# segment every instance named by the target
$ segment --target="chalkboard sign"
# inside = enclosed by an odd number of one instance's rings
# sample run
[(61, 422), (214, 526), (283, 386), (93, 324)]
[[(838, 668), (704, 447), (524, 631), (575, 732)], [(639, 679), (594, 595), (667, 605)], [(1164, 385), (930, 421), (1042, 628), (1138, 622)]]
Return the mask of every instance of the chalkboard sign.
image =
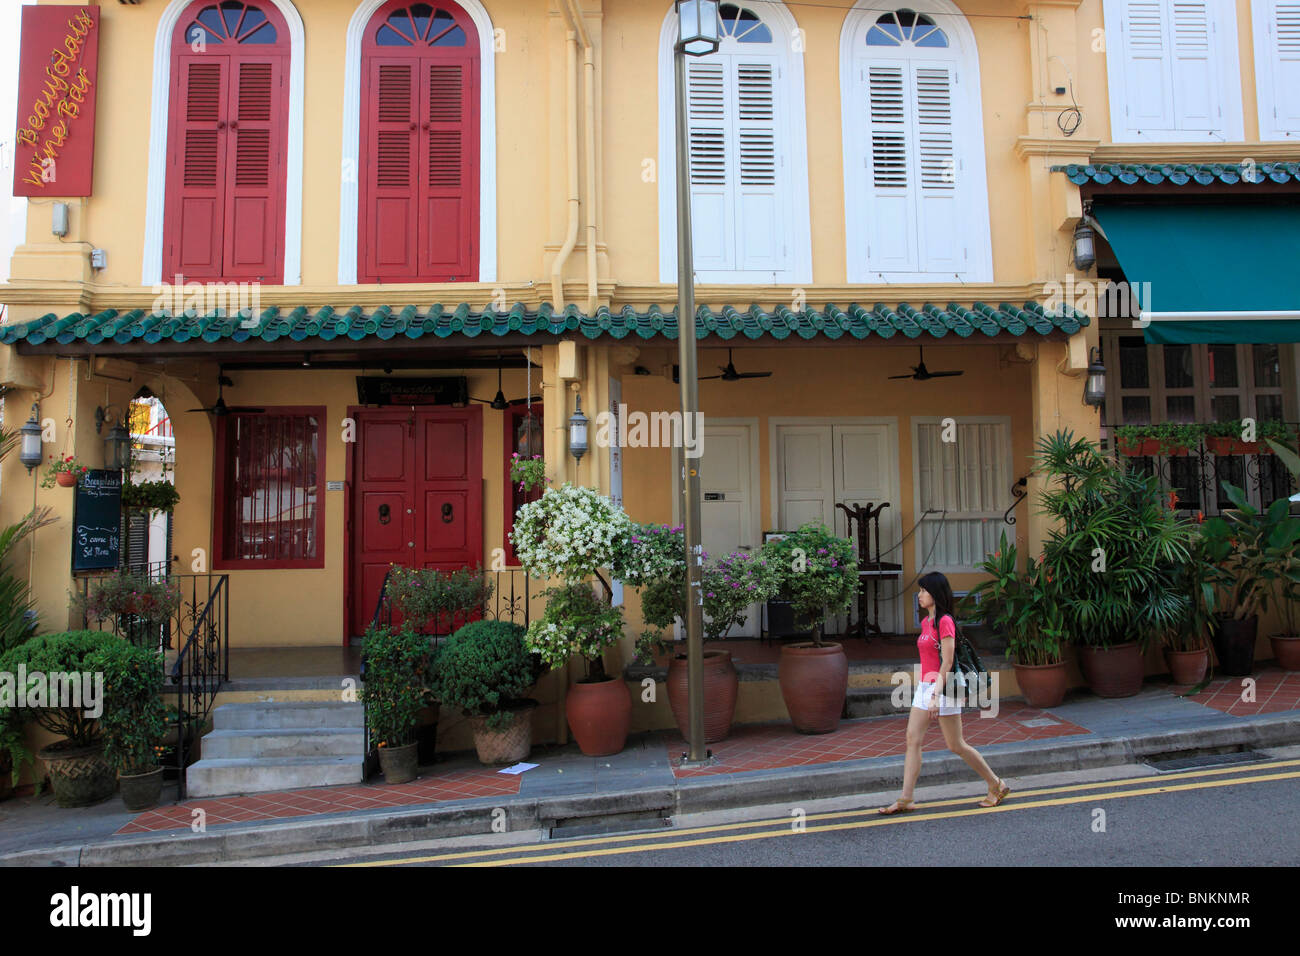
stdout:
[(107, 470), (92, 470), (82, 476), (76, 488), (72, 550), (72, 568), (73, 572), (117, 568), (120, 550), (122, 476), (120, 472)]

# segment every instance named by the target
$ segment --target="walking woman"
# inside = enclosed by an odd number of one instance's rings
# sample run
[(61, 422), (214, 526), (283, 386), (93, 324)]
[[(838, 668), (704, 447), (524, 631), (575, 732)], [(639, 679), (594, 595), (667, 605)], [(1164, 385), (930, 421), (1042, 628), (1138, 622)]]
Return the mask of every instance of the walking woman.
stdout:
[(913, 793), (922, 762), (922, 742), (932, 716), (937, 715), (944, 740), (950, 751), (959, 756), (987, 782), (989, 790), (988, 797), (978, 804), (982, 807), (994, 807), (1001, 803), (1011, 791), (1004, 781), (995, 775), (978, 752), (963, 739), (961, 725), (961, 708), (941, 693), (952, 670), (955, 654), (956, 624), (954, 614), (954, 599), (949, 583), (943, 573), (931, 572), (920, 578), (919, 605), (926, 615), (917, 644), (920, 655), (922, 680), (915, 693), (907, 727), (903, 790), (900, 798), (888, 807), (880, 808), (878, 812), (886, 815), (913, 810)]

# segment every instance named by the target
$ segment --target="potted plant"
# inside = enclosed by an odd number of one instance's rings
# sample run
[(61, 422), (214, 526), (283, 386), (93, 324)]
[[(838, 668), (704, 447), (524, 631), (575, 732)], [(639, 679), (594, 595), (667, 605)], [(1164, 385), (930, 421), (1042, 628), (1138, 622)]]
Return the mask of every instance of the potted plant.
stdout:
[(378, 749), (380, 762), (386, 782), (392, 784), (405, 783), (415, 778), (418, 764), (416, 729), (419, 712), (423, 707), (435, 657), (427, 638), (408, 626), (396, 631), (386, 627), (369, 627), (363, 639), (363, 676), (362, 691), (371, 737)]
[(1268, 598), (1282, 578), (1300, 584), (1300, 574), (1294, 556), (1300, 537), (1300, 518), (1289, 516), (1289, 500), (1281, 497), (1262, 513), (1250, 505), (1243, 490), (1225, 481), (1221, 486), (1235, 507), (1204, 522), (1205, 546), (1213, 578), (1224, 598), (1223, 611), (1215, 612), (1214, 645), (1223, 673), (1232, 676), (1247, 676), (1252, 672), (1259, 613), (1267, 610)]
[(1137, 457), (1142, 456), (1154, 456), (1160, 453), (1160, 443), (1153, 433), (1153, 425), (1125, 425), (1116, 427), (1115, 433), (1118, 449), (1122, 455)]
[[(1283, 613), (1284, 633), (1269, 635), (1276, 664), (1286, 670), (1300, 670), (1300, 631), (1297, 627), (1295, 602), (1300, 599), (1300, 590), (1290, 573), (1285, 573), (1278, 578), (1278, 599)], [(1300, 479), (1300, 458), (1294, 449), (1271, 438), (1266, 442), (1287, 468), (1294, 480)], [(1293, 562), (1299, 557), (1294, 548), (1287, 557), (1288, 570), (1294, 570)]]
[(399, 565), (391, 565), (385, 599), (398, 616), (394, 624), (405, 623), (418, 630), (435, 635), (449, 634), (465, 623), (481, 615), (494, 589), (481, 568), (463, 568), (453, 571), (411, 568)]
[(50, 463), (46, 469), (42, 481), (42, 487), (49, 488), (57, 485), (63, 487), (75, 487), (81, 476), (92, 470), (87, 466), (83, 465), (72, 454), (61, 458), (50, 456)]
[(527, 758), (532, 744), (532, 712), (538, 701), (523, 697), (536, 680), (534, 665), (523, 639), (525, 628), (506, 621), (482, 620), (463, 625), (440, 649), (430, 685), (430, 692), (443, 703), (459, 707), (470, 720), (479, 761), (485, 765), (514, 764)]
[[(1213, 623), (1213, 612), (1215, 601), (1215, 588), (1204, 536), (1200, 535), (1194, 540), (1191, 557), (1182, 568), (1180, 591), (1188, 597), (1185, 614), (1164, 633), (1164, 656), (1174, 685), (1201, 687), (1209, 672), (1210, 660), (1207, 634)], [(1198, 521), (1203, 521), (1203, 516), (1198, 515)]]
[(1251, 442), (1242, 441), (1242, 436), (1245, 430), (1241, 419), (1205, 424), (1205, 442), (1208, 449), (1216, 455), (1272, 454), (1271, 446), (1267, 443), (1269, 439), (1280, 442), (1293, 441), (1293, 437), (1283, 422), (1272, 419), (1267, 419), (1257, 422), (1255, 430), (1256, 440)]
[(153, 807), (160, 801), (164, 772), (160, 762), (167, 725), (167, 710), (160, 694), (164, 677), (163, 655), (157, 651), (118, 641), (115, 645), (103, 648), (93, 660), (93, 667), (104, 674), (104, 710), (100, 723), (105, 743), (105, 756), (119, 777), (122, 799), (127, 811), (138, 812)]
[(523, 456), (516, 452), (511, 456), (510, 475), (511, 483), (518, 483), (518, 490), (527, 492), (544, 487), (551, 480), (545, 476), (546, 464), (541, 455)]
[(1004, 634), (1019, 688), (1030, 706), (1042, 709), (1058, 706), (1064, 699), (1068, 683), (1063, 648), (1067, 634), (1063, 618), (1065, 605), (1060, 594), (1060, 580), (1052, 576), (1044, 561), (1036, 562), (1030, 557), (1025, 573), (1019, 573), (1017, 547), (1008, 541), (1003, 530), (998, 549), (977, 567), (991, 577), (976, 585), (961, 602), (960, 607), (969, 611), (978, 597), (979, 605), (987, 607), (987, 623)]
[[(633, 540), (637, 527), (621, 508), (595, 490), (566, 482), (559, 488), (549, 487), (538, 500), (522, 506), (516, 514), (511, 540), (521, 564), (533, 578), (561, 578), (566, 584), (550, 589), (544, 614), (528, 626), (527, 647), (548, 665), (559, 670), (575, 652), (583, 657), (587, 675), (569, 688), (565, 703), (566, 718), (584, 754), (595, 756), (617, 753), (624, 746), (631, 721), (631, 697), (623, 680), (605, 673), (602, 651), (618, 642), (623, 628), (622, 610), (609, 604), (610, 588), (600, 569), (612, 569), (618, 579), (637, 585), (647, 572), (632, 559), (639, 553)], [(603, 584), (603, 596), (597, 596), (588, 582), (593, 576)]]
[(120, 646), (122, 639), (103, 632), (75, 631), (35, 636), (0, 657), (0, 672), (52, 675), (56, 674), (85, 675), (82, 679), (68, 682), (68, 697), (57, 702), (47, 698), (30, 696), (17, 715), (19, 719), (33, 719), (43, 728), (64, 738), (41, 749), (37, 755), (47, 766), (56, 800), (61, 807), (87, 806), (107, 799), (114, 791), (117, 776), (104, 757), (104, 742), (99, 729), (95, 683), (87, 680), (94, 671), (94, 662), (105, 649)]
[(807, 523), (789, 535), (767, 542), (760, 552), (776, 575), (777, 588), (782, 598), (790, 603), (796, 613), (807, 615), (814, 624), (814, 639), (810, 642), (783, 645), (778, 670), (779, 685), (795, 729), (802, 733), (827, 733), (837, 728), (847, 693), (848, 663), (841, 644), (821, 640), (825, 616), (849, 611), (858, 590), (857, 555), (851, 541), (834, 536), (823, 524)]
[(1175, 511), (1176, 497), (1162, 494), (1157, 480), (1102, 455), (1095, 444), (1066, 431), (1040, 437), (1035, 449), (1035, 471), (1046, 476), (1048, 485), (1040, 494), (1041, 512), (1054, 518), (1042, 556), (1044, 584), (1055, 583), (1061, 600), (1070, 608), (1062, 620), (1069, 640), (1079, 646), (1081, 667), (1094, 693), (1104, 697), (1128, 697), (1140, 692), (1144, 672), (1143, 653), (1152, 636), (1170, 629), (1186, 611), (1187, 596), (1179, 590), (1179, 570), (1190, 558), (1196, 525)]
[(123, 485), (121, 495), (121, 503), (124, 508), (130, 508), (171, 513), (179, 501), (179, 495), (173, 483), (164, 479), (138, 483), (128, 482)]
[(1165, 422), (1151, 426), (1150, 436), (1156, 442), (1157, 454), (1171, 456), (1188, 454), (1190, 449), (1198, 445), (1204, 436), (1204, 429), (1202, 425), (1191, 423)]
[[(0, 707), (0, 800), (7, 799), (18, 784), (24, 765), (35, 767), (35, 759), (25, 742), (22, 720), (18, 716), (14, 707)], [(39, 794), (41, 780), (38, 776), (36, 780), (36, 789)]]
[(182, 598), (179, 583), (165, 578), (151, 579), (147, 575), (119, 572), (89, 582), (85, 595), (73, 595), (72, 610), (83, 617), (83, 626), (110, 624), (115, 634), (132, 642), (156, 647), (162, 644), (162, 623), (177, 614)]

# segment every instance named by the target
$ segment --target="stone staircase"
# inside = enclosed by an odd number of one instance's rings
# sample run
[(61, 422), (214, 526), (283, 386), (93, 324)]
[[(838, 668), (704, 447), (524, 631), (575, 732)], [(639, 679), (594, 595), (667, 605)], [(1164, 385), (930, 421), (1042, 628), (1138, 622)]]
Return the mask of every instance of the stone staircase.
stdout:
[(363, 776), (363, 705), (336, 701), (255, 701), (220, 704), (212, 712), (213, 730), (202, 738), (202, 758), (186, 770), (189, 797), (222, 796), (362, 782)]

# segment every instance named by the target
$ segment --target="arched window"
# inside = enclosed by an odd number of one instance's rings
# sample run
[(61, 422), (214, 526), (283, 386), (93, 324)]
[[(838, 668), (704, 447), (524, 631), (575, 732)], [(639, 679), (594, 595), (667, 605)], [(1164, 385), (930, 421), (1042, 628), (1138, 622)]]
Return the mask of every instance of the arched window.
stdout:
[(215, 4), (201, 0), (183, 11), (173, 32), (162, 278), (259, 280), (277, 284), (284, 281), (286, 174), (286, 130), (288, 122), (289, 30), (274, 4), (225, 0)]
[[(687, 57), (688, 112), (694, 266), (700, 282), (804, 282), (812, 281), (807, 172), (802, 65), (802, 38), (783, 4), (751, 0), (742, 5), (723, 3), (720, 8), (722, 42), (717, 53), (702, 57)], [(676, 281), (676, 249), (673, 45), (677, 39), (676, 16), (670, 12), (661, 35), (660, 76), (660, 231), (662, 281)]]
[(395, 0), (380, 7), (370, 19), (362, 42), (362, 110), (358, 269), (359, 282), (470, 281), (478, 279), (479, 185), (479, 40), (472, 19), (459, 7), (442, 0), (436, 5)]
[(992, 268), (977, 55), (968, 22), (945, 0), (927, 0), (925, 13), (906, 7), (880, 14), (879, 8), (851, 10), (840, 41), (845, 163), (847, 281), (991, 281)]
[(1103, 0), (1112, 142), (1214, 142), (1243, 139), (1241, 76), (1237, 47), (1235, 0)]
[(1254, 0), (1252, 9), (1260, 132), (1261, 141), (1300, 139), (1300, 0)]

